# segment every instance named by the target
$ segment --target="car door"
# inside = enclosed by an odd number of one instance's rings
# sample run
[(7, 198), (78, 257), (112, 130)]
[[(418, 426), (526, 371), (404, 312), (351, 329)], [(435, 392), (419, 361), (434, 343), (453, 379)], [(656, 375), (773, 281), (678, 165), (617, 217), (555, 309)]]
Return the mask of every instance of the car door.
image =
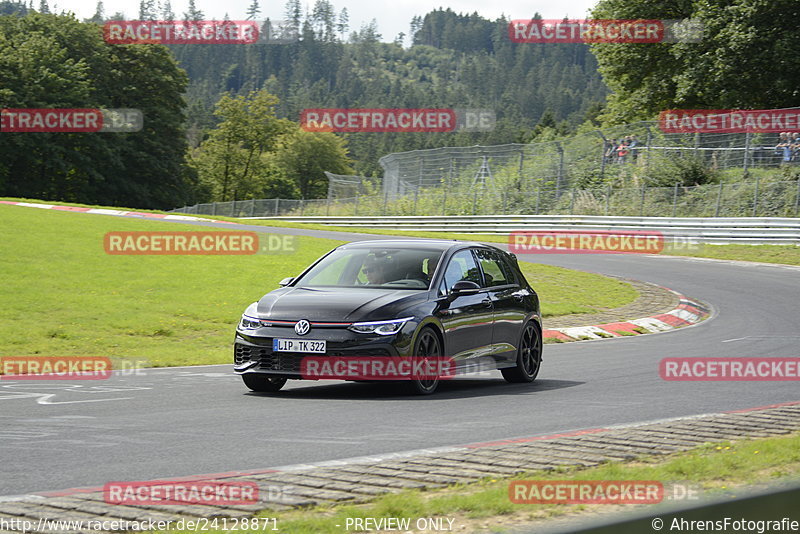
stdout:
[(522, 328), (526, 315), (526, 310), (521, 296), (519, 283), (513, 270), (502, 255), (489, 249), (477, 249), (475, 253), (482, 272), (487, 293), (492, 301), (493, 309), (492, 336), (493, 354), (498, 364), (502, 366), (516, 362), (516, 354)]
[(455, 295), (450, 291), (455, 283), (462, 280), (472, 281), (482, 287), (483, 283), (480, 269), (471, 249), (464, 249), (455, 253), (448, 261), (438, 288), (439, 298), (436, 314), (444, 327), (446, 355), (458, 361), (459, 366), (464, 365), (466, 361), (491, 353), (492, 335), (492, 303), (486, 291), (482, 290), (472, 294)]

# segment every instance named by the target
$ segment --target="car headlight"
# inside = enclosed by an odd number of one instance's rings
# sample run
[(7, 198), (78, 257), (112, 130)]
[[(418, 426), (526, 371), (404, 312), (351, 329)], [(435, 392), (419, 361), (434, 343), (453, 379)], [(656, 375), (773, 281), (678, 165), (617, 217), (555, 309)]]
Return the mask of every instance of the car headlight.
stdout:
[(383, 335), (391, 335), (396, 333), (410, 320), (414, 318), (412, 317), (385, 321), (363, 322), (359, 322), (351, 324), (348, 329), (354, 332)]
[(257, 302), (250, 305), (245, 311), (241, 318), (240, 323), (240, 327), (246, 329), (252, 329), (257, 328), (261, 326), (260, 320), (257, 316)]
[(240, 324), (242, 328), (249, 329), (257, 328), (261, 326), (260, 321), (244, 316), (242, 316)]

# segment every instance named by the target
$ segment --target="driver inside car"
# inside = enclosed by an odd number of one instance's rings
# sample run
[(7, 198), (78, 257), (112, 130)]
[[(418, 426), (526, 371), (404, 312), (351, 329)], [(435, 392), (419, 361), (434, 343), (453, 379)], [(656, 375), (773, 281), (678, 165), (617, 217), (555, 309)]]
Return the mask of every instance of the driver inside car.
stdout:
[(382, 285), (388, 281), (387, 273), (388, 269), (388, 261), (385, 259), (379, 259), (375, 257), (368, 257), (362, 269), (366, 276), (368, 285)]

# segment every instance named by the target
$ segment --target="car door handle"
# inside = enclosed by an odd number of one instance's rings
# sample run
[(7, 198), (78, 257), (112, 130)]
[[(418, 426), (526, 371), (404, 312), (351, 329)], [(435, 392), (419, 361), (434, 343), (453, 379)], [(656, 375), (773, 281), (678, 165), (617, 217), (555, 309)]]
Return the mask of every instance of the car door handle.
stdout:
[(490, 307), (492, 306), (492, 302), (491, 299), (487, 298), (481, 301), (481, 304), (485, 307)]

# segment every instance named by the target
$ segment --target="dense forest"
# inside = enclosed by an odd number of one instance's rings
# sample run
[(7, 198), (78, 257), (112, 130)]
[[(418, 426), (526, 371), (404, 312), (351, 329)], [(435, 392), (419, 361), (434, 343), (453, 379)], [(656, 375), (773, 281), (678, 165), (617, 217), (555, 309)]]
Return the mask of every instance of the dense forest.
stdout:
[[(191, 131), (200, 132), (214, 124), (213, 105), (224, 91), (240, 94), (265, 87), (279, 98), (278, 115), (296, 121), (304, 108), (483, 108), (495, 110), (498, 119), (494, 132), (447, 134), (380, 133), (345, 134), (356, 171), (368, 175), (378, 174), (377, 159), (387, 153), (422, 148), (528, 141), (540, 120), (562, 122), (565, 130), (582, 122), (588, 112), (605, 99), (606, 89), (598, 73), (596, 61), (585, 44), (545, 45), (511, 43), (507, 35), (508, 20), (489, 21), (476, 14), (462, 15), (440, 8), (412, 21), (413, 46), (405, 48), (396, 43), (383, 43), (374, 23), (361, 28), (344, 39), (348, 29), (327, 1), (320, 0), (303, 20), (295, 19), (301, 40), (292, 44), (249, 45), (171, 45), (176, 59), (189, 75), (190, 83), (187, 93), (189, 123)], [(291, 13), (297, 5), (290, 1), (286, 10)]]
[[(687, 0), (666, 5), (648, 0), (599, 0), (592, 15), (598, 18), (696, 19), (706, 26), (701, 42), (668, 44), (516, 44), (508, 38), (508, 22), (439, 8), (409, 21), (409, 35), (386, 42), (375, 21), (351, 30), (346, 9), (339, 10), (328, 0), (318, 0), (304, 10), (299, 0), (288, 0), (284, 18), (296, 33), (296, 40), (280, 44), (110, 44), (103, 39), (103, 21), (127, 19), (122, 13), (106, 14), (100, 1), (93, 17), (79, 22), (72, 13), (51, 13), (46, 0), (0, 0), (0, 108), (136, 108), (145, 116), (144, 130), (134, 133), (1, 133), (0, 138), (0, 195), (163, 209), (202, 201), (265, 198), (319, 198), (327, 192), (324, 171), (379, 176), (378, 158), (389, 153), (431, 147), (485, 145), (550, 139), (593, 128), (655, 118), (660, 110), (675, 108), (720, 109), (726, 108), (761, 109), (800, 105), (800, 55), (796, 54), (795, 22), (800, 14), (798, 0)], [(337, 134), (305, 131), (297, 124), (302, 110), (309, 108), (422, 108), (491, 109), (497, 114), (496, 128), (491, 132)], [(138, 20), (201, 20), (206, 17), (188, 0), (188, 12), (174, 14), (169, 0), (141, 0)], [(249, 20), (261, 20), (258, 0), (254, 0), (246, 14)]]

